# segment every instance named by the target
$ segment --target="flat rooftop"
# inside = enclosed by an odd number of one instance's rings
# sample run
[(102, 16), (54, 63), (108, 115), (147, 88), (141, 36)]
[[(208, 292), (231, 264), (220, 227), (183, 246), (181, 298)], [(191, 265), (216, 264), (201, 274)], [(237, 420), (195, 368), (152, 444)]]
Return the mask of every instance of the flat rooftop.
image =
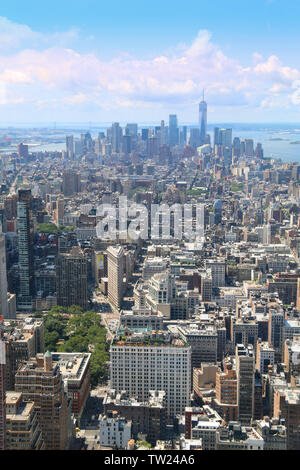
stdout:
[(144, 328), (127, 331), (120, 327), (113, 341), (113, 346), (129, 346), (134, 347), (138, 346), (149, 347), (157, 347), (161, 346), (172, 347), (191, 347), (181, 338), (176, 336), (171, 333), (164, 331), (149, 330)]
[(59, 366), (60, 371), (64, 378), (71, 379), (80, 380), (90, 360), (91, 354), (89, 353), (58, 353), (54, 352), (56, 353), (51, 353), (52, 355), (53, 364)]

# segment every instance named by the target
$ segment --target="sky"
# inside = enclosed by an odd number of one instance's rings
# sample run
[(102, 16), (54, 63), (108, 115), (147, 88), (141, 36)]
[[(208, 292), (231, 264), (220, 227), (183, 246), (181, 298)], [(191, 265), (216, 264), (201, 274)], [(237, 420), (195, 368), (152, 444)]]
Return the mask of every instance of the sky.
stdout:
[(177, 114), (179, 123), (196, 123), (198, 119), (198, 104), (204, 88), (209, 122), (283, 122), (300, 123), (300, 59), (299, 50), (300, 30), (299, 25), (300, 3), (295, 0), (185, 0), (153, 0), (149, 2), (116, 0), (112, 2), (97, 0), (52, 0), (48, 2), (33, 0), (1, 0), (0, 9), (0, 124), (40, 122), (128, 122), (151, 123), (167, 120), (169, 114)]

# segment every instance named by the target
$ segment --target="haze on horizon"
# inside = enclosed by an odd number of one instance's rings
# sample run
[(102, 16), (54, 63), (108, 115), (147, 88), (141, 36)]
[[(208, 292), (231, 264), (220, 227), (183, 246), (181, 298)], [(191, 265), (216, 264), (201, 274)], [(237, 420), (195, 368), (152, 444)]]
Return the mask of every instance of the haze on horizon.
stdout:
[(298, 52), (299, 36), (298, 20), (300, 12), (300, 5), (291, 0), (260, 0), (246, 1), (228, 0), (225, 9), (223, 1), (215, 0), (208, 4), (203, 1), (182, 2), (166, 0), (162, 3), (154, 0), (150, 8), (134, 0), (125, 3), (118, 0), (111, 5), (91, 0), (85, 2), (53, 0), (50, 11), (45, 15), (44, 6), (35, 0), (9, 2), (5, 0), (0, 7), (0, 125), (15, 123), (61, 123), (107, 123), (112, 121), (150, 123), (168, 119), (168, 115), (175, 113), (181, 123), (197, 123), (199, 102), (204, 88), (209, 122), (295, 123), (300, 121), (300, 60)]

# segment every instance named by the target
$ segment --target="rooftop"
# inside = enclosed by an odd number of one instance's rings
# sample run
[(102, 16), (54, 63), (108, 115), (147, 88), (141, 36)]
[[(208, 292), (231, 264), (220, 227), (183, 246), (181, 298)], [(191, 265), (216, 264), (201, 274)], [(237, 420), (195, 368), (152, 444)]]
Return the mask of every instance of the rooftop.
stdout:
[(184, 340), (177, 335), (173, 334), (169, 332), (159, 330), (157, 331), (144, 328), (140, 329), (130, 330), (120, 327), (113, 341), (113, 345), (118, 346), (130, 346), (159, 347), (159, 346), (187, 348), (190, 347)]
[(64, 379), (72, 380), (80, 380), (90, 361), (91, 353), (58, 353), (54, 352), (56, 353), (51, 353), (52, 357), (53, 363), (58, 365), (61, 373)]

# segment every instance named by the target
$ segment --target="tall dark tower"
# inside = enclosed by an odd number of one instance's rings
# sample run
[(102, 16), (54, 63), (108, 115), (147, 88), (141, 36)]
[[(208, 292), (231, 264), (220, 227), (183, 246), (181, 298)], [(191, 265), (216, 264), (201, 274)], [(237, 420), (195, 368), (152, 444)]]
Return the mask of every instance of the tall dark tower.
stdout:
[(61, 306), (65, 306), (78, 305), (87, 311), (88, 305), (87, 271), (87, 261), (82, 252), (78, 247), (73, 247), (69, 253), (61, 253), (57, 258), (56, 274), (57, 276), (57, 304)]
[(239, 421), (244, 425), (249, 425), (253, 416), (254, 400), (254, 381), (255, 367), (253, 349), (252, 345), (249, 345), (247, 349), (243, 344), (238, 344), (236, 347), (236, 363), (237, 385), (237, 389), (239, 412)]
[(0, 451), (5, 450), (6, 438), (6, 376), (5, 369), (6, 359), (5, 344), (2, 337), (2, 329), (1, 325), (2, 319), (0, 316)]
[(179, 139), (178, 124), (177, 119), (177, 115), (169, 115), (169, 143), (170, 147), (176, 146), (178, 143)]
[(207, 104), (204, 99), (204, 89), (203, 91), (203, 98), (199, 105), (199, 119), (200, 135), (201, 145), (205, 144), (206, 140), (207, 132)]
[(32, 195), (30, 189), (21, 189), (18, 193), (17, 211), (18, 229), (19, 266), (19, 279), (18, 304), (18, 310), (23, 310), (27, 311), (32, 309), (32, 299), (34, 295), (34, 261), (33, 246), (34, 240), (32, 212)]

